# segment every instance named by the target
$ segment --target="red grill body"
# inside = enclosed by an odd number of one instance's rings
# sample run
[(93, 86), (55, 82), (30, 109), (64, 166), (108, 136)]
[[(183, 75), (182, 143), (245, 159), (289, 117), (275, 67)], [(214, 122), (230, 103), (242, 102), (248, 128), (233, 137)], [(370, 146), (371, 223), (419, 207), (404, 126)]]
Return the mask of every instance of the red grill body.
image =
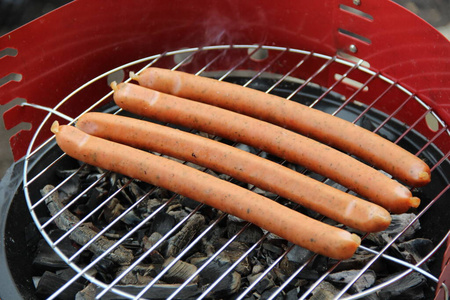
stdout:
[[(14, 56), (6, 55), (0, 59), (0, 78), (14, 73), (22, 75), (19, 81), (10, 81), (1, 87), (0, 104), (5, 104), (17, 98), (22, 98), (29, 102), (52, 107), (77, 87), (99, 74), (125, 63), (155, 53), (162, 53), (167, 50), (219, 44), (263, 44), (304, 49), (330, 55), (340, 51), (370, 62), (371, 68), (400, 83), (415, 93), (435, 110), (443, 120), (450, 121), (450, 106), (448, 85), (450, 81), (450, 43), (430, 25), (391, 1), (365, 0), (356, 5), (351, 1), (295, 1), (278, 1), (275, 8), (272, 1), (217, 2), (205, 1), (145, 1), (136, 0), (131, 4), (127, 1), (88, 1), (78, 0), (40, 18), (0, 38), (1, 51), (9, 47), (18, 51)], [(14, 107), (4, 114), (5, 127), (9, 129), (22, 122), (31, 123), (31, 130), (21, 131), (11, 138), (11, 144), (16, 161), (24, 155), (33, 133), (45, 114), (29, 107)], [(336, 70), (328, 70), (315, 80), (319, 84), (328, 86), (335, 81), (334, 76)], [(79, 99), (81, 105), (67, 109), (75, 113), (88, 103), (90, 99)], [(109, 88), (105, 85), (103, 90), (97, 88), (91, 91), (93, 98), (104, 94)], [(307, 66), (301, 70), (316, 69), (318, 66)], [(363, 17), (348, 7), (364, 12)], [(350, 51), (351, 44), (357, 48), (356, 54)], [(407, 123), (414, 121), (404, 116)], [(345, 95), (348, 91), (336, 90)]]
[[(0, 77), (11, 79), (0, 87), (0, 105), (25, 102), (52, 108), (79, 86), (105, 72), (128, 62), (159, 53), (186, 48), (214, 45), (248, 45), (259, 44), (300, 49), (331, 56), (337, 55), (354, 60), (362, 60), (370, 65), (370, 69), (395, 83), (399, 83), (422, 101), (424, 105), (434, 112), (442, 132), (435, 139), (436, 131), (424, 120), (419, 120), (412, 109), (397, 111), (396, 98), (404, 97), (401, 90), (389, 91), (393, 104), (385, 100), (373, 107), (388, 114), (395, 113), (395, 118), (415, 128), (427, 139), (433, 139), (433, 143), (445, 154), (450, 151), (450, 138), (445, 124), (450, 123), (450, 42), (430, 25), (392, 1), (368, 0), (295, 1), (281, 0), (276, 2), (267, 0), (229, 1), (187, 0), (162, 1), (134, 0), (116, 0), (110, 1), (76, 0), (20, 28), (0, 37)], [(6, 129), (11, 129), (22, 123), (28, 123), (30, 128), (18, 131), (9, 139), (15, 161), (24, 157), (36, 131), (48, 113), (29, 106), (16, 105), (4, 113), (3, 118)], [(83, 93), (75, 95), (68, 105), (61, 106), (59, 111), (70, 116), (76, 116), (111, 90), (105, 82), (87, 87)], [(368, 82), (366, 92), (356, 100), (370, 104), (390, 85), (380, 81), (370, 83), (370, 74), (358, 72), (348, 77), (357, 82)], [(336, 74), (344, 74), (347, 69), (342, 64), (332, 64), (314, 77), (314, 83), (328, 88), (336, 82)], [(312, 58), (290, 76), (306, 79), (324, 64), (322, 60)], [(297, 62), (288, 55), (270, 70), (283, 75)], [(50, 122), (46, 122), (33, 144), (34, 149), (50, 137)], [(340, 84), (333, 90), (349, 98), (357, 90), (355, 86)], [(239, 67), (248, 70), (259, 69), (258, 61), (249, 60)], [(184, 66), (184, 71), (194, 71), (205, 64), (202, 60)], [(215, 65), (216, 70), (228, 70), (227, 60)], [(173, 61), (168, 61), (166, 67), (173, 66)], [(158, 66), (165, 67), (164, 61)]]

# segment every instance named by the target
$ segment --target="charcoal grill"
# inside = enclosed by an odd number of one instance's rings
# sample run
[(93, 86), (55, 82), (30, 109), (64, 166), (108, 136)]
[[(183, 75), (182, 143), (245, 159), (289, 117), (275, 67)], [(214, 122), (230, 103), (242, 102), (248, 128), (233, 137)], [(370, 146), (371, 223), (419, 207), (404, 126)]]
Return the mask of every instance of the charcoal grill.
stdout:
[[(1, 38), (3, 56), (0, 61), (2, 75), (12, 80), (0, 87), (3, 105), (14, 99), (18, 103), (3, 115), (7, 129), (23, 122), (31, 124), (31, 130), (22, 130), (10, 139), (12, 151), (17, 162), (13, 167), (17, 192), (9, 197), (24, 201), (37, 228), (50, 246), (76, 273), (48, 297), (54, 299), (67, 291), (72, 284), (82, 278), (92, 285), (97, 296), (106, 299), (127, 298), (152, 298), (166, 272), (214, 231), (227, 216), (220, 213), (167, 265), (155, 274), (148, 285), (137, 287), (119, 285), (119, 281), (182, 227), (193, 215), (202, 210), (202, 205), (193, 206), (187, 215), (116, 277), (106, 281), (93, 276), (92, 272), (115, 247), (123, 245), (151, 220), (157, 218), (178, 197), (174, 194), (156, 210), (138, 223), (124, 235), (117, 236), (115, 244), (88, 264), (80, 264), (78, 258), (89, 252), (88, 246), (101, 236), (111, 237), (111, 229), (150, 194), (157, 192), (151, 189), (120, 215), (100, 230), (94, 238), (69, 256), (61, 249), (61, 245), (77, 227), (95, 214), (132, 183), (132, 178), (114, 191), (72, 229), (57, 238), (49, 234), (56, 218), (49, 215), (44, 201), (52, 195), (41, 196), (40, 191), (48, 182), (55, 186), (53, 195), (62, 190), (65, 183), (80, 175), (88, 166), (76, 164), (57, 149), (48, 128), (55, 119), (63, 123), (72, 123), (82, 114), (88, 111), (123, 113), (111, 104), (110, 81), (128, 80), (128, 72), (151, 66), (175, 69), (232, 82), (285, 97), (338, 116), (377, 132), (425, 160), (432, 169), (432, 184), (412, 191), (421, 196), (423, 203), (415, 213), (415, 217), (390, 242), (375, 251), (363, 242), (361, 250), (374, 251), (374, 257), (360, 268), (350, 282), (341, 285), (337, 298), (355, 299), (375, 294), (413, 272), (421, 274), (434, 284), (435, 294), (442, 298), (449, 295), (445, 284), (437, 284), (442, 272), (441, 283), (445, 278), (443, 253), (449, 233), (448, 208), (450, 167), (449, 163), (450, 145), (448, 123), (450, 119), (448, 82), (450, 78), (449, 42), (426, 23), (390, 1), (330, 1), (318, 4), (300, 0), (293, 8), (289, 1), (281, 1), (272, 9), (269, 1), (247, 1), (243, 3), (210, 3), (206, 1), (167, 3), (137, 1), (128, 6), (125, 1), (104, 2), (77, 0)], [(206, 263), (162, 298), (205, 298), (246, 258), (251, 257), (271, 235), (267, 232), (215, 280), (192, 292), (193, 279), (251, 226), (247, 224), (230, 237), (227, 242), (210, 256)], [(412, 263), (388, 255), (393, 246), (419, 220), (421, 225), (420, 236), (432, 239), (435, 246), (419, 261)], [(387, 282), (375, 284), (361, 292), (351, 292), (352, 285), (372, 266), (381, 261), (391, 261), (405, 270)], [(245, 285), (230, 297), (240, 299), (253, 296), (256, 286), (278, 267), (294, 246), (288, 246), (267, 265), (256, 280)], [(289, 287), (318, 260), (316, 255), (303, 262), (270, 292), (269, 300), (287, 295)], [(302, 287), (296, 296), (305, 299), (338, 268), (341, 262), (331, 262), (308, 287)], [(61, 213), (73, 209), (83, 196), (100, 185), (111, 174), (105, 173), (72, 197)], [(5, 250), (11, 258), (11, 249), (20, 249), (12, 236), (5, 233)], [(55, 176), (62, 167), (74, 170), (64, 180)], [(16, 217), (8, 215), (7, 229), (18, 225)], [(15, 281), (20, 281), (10, 259), (8, 263)], [(21, 293), (10, 287), (0, 297)], [(31, 290), (29, 282), (21, 282), (25, 290)], [(431, 266), (429, 270), (419, 268), (425, 262)], [(10, 211), (18, 211), (13, 204), (6, 205)], [(15, 175), (23, 164), (22, 177)]]

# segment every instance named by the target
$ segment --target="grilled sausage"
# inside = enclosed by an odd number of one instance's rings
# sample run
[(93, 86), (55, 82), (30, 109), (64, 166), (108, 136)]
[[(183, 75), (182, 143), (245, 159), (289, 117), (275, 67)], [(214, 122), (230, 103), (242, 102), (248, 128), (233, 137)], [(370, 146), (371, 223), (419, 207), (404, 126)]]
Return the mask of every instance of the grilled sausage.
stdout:
[(126, 117), (102, 113), (87, 113), (79, 118), (76, 125), (79, 129), (89, 134), (131, 146), (164, 154), (183, 160), (192, 162), (204, 167), (229, 175), (243, 182), (249, 183), (266, 190), (277, 194), (299, 204), (303, 205), (343, 224), (362, 231), (368, 232), (383, 231), (390, 223), (390, 214), (382, 207), (346, 193), (271, 161), (228, 145), (193, 134), (149, 122)]
[(278, 126), (224, 109), (162, 93), (130, 83), (121, 83), (115, 87), (114, 98), (116, 104), (125, 110), (153, 119), (193, 128), (252, 146), (292, 162), (302, 165), (315, 172), (323, 175), (351, 189), (374, 202), (395, 213), (402, 213), (413, 207), (417, 207), (421, 200), (413, 196), (407, 188), (378, 171), (335, 149)]
[[(352, 154), (377, 167), (386, 171), (394, 177), (408, 185), (415, 186), (422, 186), (431, 181), (430, 169), (426, 163), (408, 151), (372, 132), (355, 125), (347, 121), (301, 104), (238, 85), (182, 72), (156, 68), (148, 68), (139, 75), (133, 77), (142, 85), (163, 92), (228, 109), (273, 123), (292, 130)], [(340, 130), (330, 130), (336, 128)]]
[(60, 126), (56, 121), (52, 126), (58, 146), (70, 156), (86, 163), (129, 176), (172, 191), (206, 204), (255, 224), (291, 242), (315, 252), (337, 259), (345, 259), (351, 257), (360, 243), (360, 238), (356, 235), (305, 216), (276, 202), (238, 186), (177, 162), (128, 146), (89, 135), (74, 127), (65, 125)]

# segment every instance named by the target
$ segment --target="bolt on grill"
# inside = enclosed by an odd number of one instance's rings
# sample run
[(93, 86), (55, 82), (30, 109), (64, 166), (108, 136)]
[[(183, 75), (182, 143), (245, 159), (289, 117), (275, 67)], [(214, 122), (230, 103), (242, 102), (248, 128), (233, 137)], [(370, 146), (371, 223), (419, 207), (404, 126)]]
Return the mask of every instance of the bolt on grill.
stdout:
[[(164, 66), (239, 84), (283, 96), (288, 100), (297, 101), (346, 119), (382, 135), (424, 159), (431, 167), (434, 186), (412, 190), (427, 201), (386, 242), (375, 247), (371, 235), (362, 233), (363, 242), (358, 251), (366, 253), (368, 258), (343, 282), (334, 282), (337, 287), (334, 296), (355, 299), (381, 291), (411, 274), (419, 274), (428, 281), (437, 283), (438, 279), (423, 265), (432, 260), (449, 235), (448, 226), (438, 228), (428, 221), (420, 224), (427, 231), (436, 231), (438, 235), (430, 249), (414, 262), (395, 257), (391, 254), (409, 231), (425, 218), (449, 196), (449, 131), (447, 126), (432, 109), (399, 83), (371, 69), (367, 62), (295, 49), (257, 45), (221, 45), (172, 51), (131, 62), (98, 76), (77, 89), (53, 108), (23, 103), (49, 112), (34, 137), (26, 154), (24, 168), (24, 192), (31, 215), (43, 237), (64, 262), (77, 272), (68, 281), (50, 295), (50, 300), (55, 298), (83, 278), (87, 279), (85, 293), (98, 298), (158, 298), (173, 299), (194, 297), (200, 299), (221, 295), (241, 299), (253, 296), (274, 299), (289, 297), (305, 299), (318, 291), (325, 282), (333, 282), (333, 274), (343, 270), (343, 262), (330, 260), (304, 285), (298, 284), (299, 278), (310, 277), (311, 270), (323, 258), (312, 253), (275, 279), (274, 275), (299, 249), (294, 245), (278, 240), (268, 232), (258, 232), (238, 251), (240, 255), (227, 261), (226, 268), (220, 268), (220, 272), (201, 277), (228, 252), (242, 241), (246, 233), (259, 230), (250, 224), (234, 220), (239, 225), (200, 259), (193, 254), (233, 217), (191, 202), (176, 194), (85, 165), (75, 165), (63, 152), (37, 171), (33, 163), (55, 146), (53, 138), (38, 146), (33, 142), (55, 118), (64, 119), (73, 124), (79, 116), (68, 114), (70, 106), (80, 97), (87, 97), (88, 89), (117, 80), (124, 80), (128, 71), (138, 72), (148, 66)], [(360, 289), (353, 288), (380, 261), (400, 266), (404, 269), (383, 281), (374, 281)], [(112, 91), (100, 99), (92, 99), (92, 105), (86, 111), (102, 111), (119, 114), (125, 113), (111, 105)], [(165, 257), (159, 253), (179, 239), (183, 230), (190, 231), (188, 241)], [(278, 159), (280, 163), (349, 192), (326, 178), (318, 177), (307, 170)], [(250, 274), (235, 271), (247, 263), (258, 270), (249, 281)], [(324, 88), (322, 75), (333, 71), (335, 81)], [(296, 206), (275, 195), (269, 195), (273, 199), (303, 212), (302, 207)], [(259, 259), (264, 251), (271, 254), (262, 266), (250, 261)], [(152, 235), (157, 220), (167, 227), (157, 235)], [(142, 278), (135, 284), (123, 284), (129, 275)], [(116, 274), (108, 278), (98, 276), (104, 269), (106, 274), (113, 268)], [(64, 248), (68, 241), (77, 245), (70, 254)], [(71, 192), (73, 182), (79, 184), (82, 179), (82, 189)], [(62, 204), (49, 214), (49, 203), (58, 203)], [(244, 148), (262, 156), (268, 155), (257, 149)], [(209, 218), (199, 227), (198, 215)], [(269, 280), (271, 287), (266, 290), (260, 287)], [(158, 268), (149, 265), (149, 261), (158, 261)], [(50, 233), (56, 229), (62, 231), (57, 237)], [(225, 176), (222, 178), (237, 184), (243, 184)], [(342, 96), (343, 90), (353, 92), (347, 97)], [(153, 208), (142, 214), (142, 206)], [(252, 186), (252, 191), (268, 194)], [(318, 219), (329, 222), (325, 217), (314, 215)], [(133, 259), (122, 257), (131, 252)], [(151, 199), (157, 198), (159, 202), (151, 204)], [(414, 238), (421, 238), (421, 230)], [(230, 286), (222, 288), (225, 281)], [(246, 145), (233, 144), (238, 148)], [(280, 68), (288, 72), (279, 73)], [(113, 267), (105, 265), (112, 262)], [(108, 192), (102, 197), (97, 195)], [(172, 215), (167, 217), (169, 209)]]

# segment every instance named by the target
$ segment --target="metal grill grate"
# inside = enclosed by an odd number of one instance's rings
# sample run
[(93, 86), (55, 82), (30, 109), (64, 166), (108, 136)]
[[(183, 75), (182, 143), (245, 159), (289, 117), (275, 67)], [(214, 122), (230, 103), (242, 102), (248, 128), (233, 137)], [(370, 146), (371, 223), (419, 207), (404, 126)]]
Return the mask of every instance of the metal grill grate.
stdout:
[[(403, 146), (415, 143), (416, 155), (421, 156), (429, 150), (434, 154), (428, 160), (434, 177), (439, 177), (442, 182), (438, 190), (431, 191), (429, 202), (424, 205), (408, 225), (384, 247), (375, 251), (363, 244), (359, 249), (375, 253), (373, 257), (339, 293), (336, 297), (345, 296), (354, 299), (376, 292), (412, 272), (419, 272), (436, 283), (438, 278), (418, 267), (433, 256), (449, 235), (446, 228), (441, 229), (440, 240), (425, 257), (415, 265), (384, 254), (408, 229), (431, 210), (438, 203), (449, 197), (449, 131), (446, 124), (424, 103), (414, 94), (398, 83), (369, 68), (367, 61), (343, 59), (337, 56), (331, 57), (307, 51), (277, 47), (248, 45), (229, 45), (178, 50), (156, 55), (118, 67), (89, 81), (62, 100), (55, 108), (48, 108), (25, 103), (23, 104), (50, 111), (31, 142), (25, 161), (24, 174), (24, 191), (31, 215), (43, 236), (55, 251), (77, 274), (49, 298), (54, 299), (82, 275), (96, 286), (97, 297), (111, 298), (119, 296), (130, 299), (148, 298), (160, 279), (182, 258), (214, 230), (227, 216), (220, 213), (203, 231), (196, 235), (174, 259), (155, 274), (152, 280), (143, 287), (135, 289), (118, 285), (120, 280), (148, 257), (156, 249), (187, 223), (190, 218), (202, 209), (202, 203), (197, 206), (147, 250), (140, 253), (138, 257), (117, 276), (106, 283), (93, 276), (92, 272), (106, 256), (120, 245), (126, 245), (129, 239), (176, 201), (178, 195), (172, 195), (160, 206), (125, 234), (117, 237), (114, 244), (86, 265), (79, 265), (78, 260), (98, 238), (111, 236), (112, 229), (119, 221), (159, 189), (152, 187), (101, 230), (76, 252), (69, 256), (60, 249), (61, 242), (70, 239), (71, 233), (110, 203), (116, 195), (126, 191), (134, 181), (129, 179), (83, 217), (78, 223), (57, 239), (50, 236), (49, 231), (57, 216), (74, 209), (82, 197), (98, 187), (113, 174), (104, 172), (70, 200), (57, 215), (43, 219), (43, 211), (48, 214), (45, 202), (47, 198), (57, 195), (65, 184), (86, 170), (89, 166), (83, 165), (74, 169), (64, 180), (58, 179), (53, 190), (41, 198), (38, 194), (47, 178), (54, 178), (54, 172), (67, 158), (65, 154), (60, 155), (43, 167), (32, 168), (54, 145), (53, 138), (35, 148), (34, 142), (42, 129), (56, 118), (65, 118), (72, 124), (77, 118), (76, 114), (67, 116), (77, 97), (89, 97), (88, 89), (123, 76), (129, 70), (136, 72), (144, 67), (157, 66), (183, 70), (202, 76), (214, 77), (220, 80), (236, 80), (242, 85), (254, 88), (263, 89), (269, 94), (277, 90), (287, 99), (303, 102), (312, 107), (324, 110), (331, 114), (346, 118), (359, 125), (365, 120), (372, 121), (373, 131), (388, 136), (394, 142)], [(397, 264), (406, 266), (405, 271), (392, 279), (350, 296), (346, 294), (354, 283), (376, 262), (382, 259), (390, 260)], [(252, 225), (246, 224), (206, 260), (204, 264), (185, 280), (166, 298), (171, 299), (188, 296), (193, 279)], [(254, 243), (215, 281), (207, 285), (195, 296), (200, 299), (207, 298), (210, 292), (244, 260), (251, 256), (271, 234), (267, 232)], [(276, 268), (295, 246), (290, 244), (278, 257), (265, 267), (258, 278), (239, 291), (236, 299), (242, 299), (252, 294), (257, 284)], [(269, 299), (274, 299), (285, 292), (286, 287), (290, 284), (313, 263), (318, 255), (314, 255), (292, 272), (273, 292)], [(86, 111), (102, 110), (114, 113), (123, 113), (115, 107), (107, 106), (111, 101), (112, 92), (92, 104)], [(335, 262), (308, 288), (298, 293), (304, 299), (339, 266), (340, 262)], [(412, 141), (410, 136), (413, 132), (424, 140)], [(319, 91), (318, 95), (312, 95), (309, 89)], [(371, 117), (374, 113), (379, 119), (375, 121)], [(329, 83), (330, 73), (335, 80)], [(347, 114), (348, 109), (355, 113)]]

